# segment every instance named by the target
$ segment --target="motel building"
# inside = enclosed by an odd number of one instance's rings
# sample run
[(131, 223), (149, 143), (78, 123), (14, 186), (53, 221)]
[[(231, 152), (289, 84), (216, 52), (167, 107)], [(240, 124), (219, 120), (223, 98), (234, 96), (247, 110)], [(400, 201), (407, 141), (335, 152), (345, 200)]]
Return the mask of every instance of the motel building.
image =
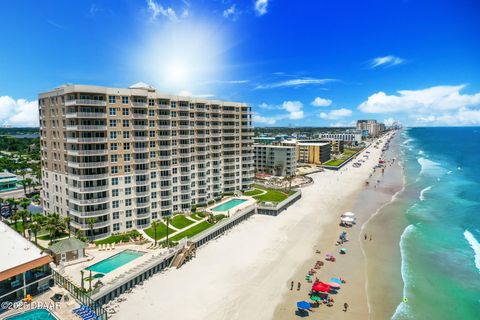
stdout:
[[(0, 242), (2, 252), (0, 262), (0, 307), (4, 301), (14, 303), (20, 301), (28, 295), (34, 296), (48, 289), (52, 274), (49, 264), (52, 260), (51, 256), (44, 252), (35, 245), (23, 237), (4, 223), (0, 221)], [(0, 314), (7, 310), (0, 309)]]

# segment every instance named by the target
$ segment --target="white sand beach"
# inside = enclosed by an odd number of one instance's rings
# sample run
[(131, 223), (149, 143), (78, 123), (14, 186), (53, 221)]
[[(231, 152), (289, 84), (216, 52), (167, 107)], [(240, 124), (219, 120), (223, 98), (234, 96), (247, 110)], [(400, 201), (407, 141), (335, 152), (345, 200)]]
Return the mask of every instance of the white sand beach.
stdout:
[[(338, 223), (340, 214), (351, 209), (359, 192), (365, 188), (365, 182), (371, 173), (381, 154), (382, 144), (378, 149), (371, 147), (367, 149), (370, 153), (369, 159), (359, 168), (353, 168), (351, 163), (337, 172), (329, 171), (313, 174), (314, 184), (302, 189), (302, 198), (277, 217), (255, 215), (216, 240), (209, 243), (198, 250), (197, 257), (179, 269), (169, 270), (146, 281), (143, 286), (137, 286), (132, 293), (123, 296), (128, 300), (120, 303), (119, 311), (111, 319), (156, 319), (160, 318), (188, 320), (192, 319), (272, 319), (276, 310), (289, 292), (290, 282), (308, 263), (316, 249), (325, 250), (318, 246), (322, 239), (336, 239), (339, 231)], [(295, 315), (289, 310), (285, 310), (285, 319), (291, 319)]]

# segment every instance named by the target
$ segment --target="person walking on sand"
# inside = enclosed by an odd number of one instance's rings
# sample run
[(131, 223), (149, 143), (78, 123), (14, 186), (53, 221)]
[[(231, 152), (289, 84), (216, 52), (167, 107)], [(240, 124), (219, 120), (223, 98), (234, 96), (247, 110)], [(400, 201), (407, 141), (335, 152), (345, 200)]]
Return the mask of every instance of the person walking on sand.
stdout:
[(298, 281), (297, 290), (298, 291), (299, 291), (301, 287), (301, 283), (299, 282)]
[(367, 240), (367, 234), (364, 235), (364, 240)]
[(342, 311), (347, 312), (348, 306), (349, 306), (348, 303), (345, 302), (344, 305), (344, 310)]
[(370, 234), (370, 242), (372, 240), (372, 236)]
[(291, 286), (290, 290), (292, 291), (294, 286), (294, 281), (291, 281)]

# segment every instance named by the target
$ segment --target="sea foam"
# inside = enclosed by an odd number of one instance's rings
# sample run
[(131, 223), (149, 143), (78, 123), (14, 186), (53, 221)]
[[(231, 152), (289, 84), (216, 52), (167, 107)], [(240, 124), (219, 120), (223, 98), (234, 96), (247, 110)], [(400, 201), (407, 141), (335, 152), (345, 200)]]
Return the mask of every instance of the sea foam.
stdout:
[(475, 254), (475, 263), (476, 267), (480, 272), (480, 244), (476, 238), (474, 237), (472, 233), (465, 229), (464, 236), (469, 243), (473, 250)]
[(411, 225), (407, 226), (401, 236), (400, 241), (401, 265), (401, 275), (404, 283), (403, 294), (403, 300), (397, 307), (391, 319), (393, 320), (406, 319), (414, 319), (413, 316), (410, 305), (408, 303), (408, 293), (407, 288), (409, 285), (410, 280), (409, 273), (409, 268), (406, 255), (405, 243), (405, 239), (414, 233), (416, 228), (412, 223)]
[(431, 173), (443, 173), (442, 167), (441, 167), (439, 163), (433, 161), (423, 157), (419, 157), (417, 160), (421, 167), (421, 169), (420, 174)]
[(427, 191), (431, 190), (432, 186), (429, 186), (421, 190), (419, 198), (422, 201), (426, 200), (425, 199), (424, 195)]

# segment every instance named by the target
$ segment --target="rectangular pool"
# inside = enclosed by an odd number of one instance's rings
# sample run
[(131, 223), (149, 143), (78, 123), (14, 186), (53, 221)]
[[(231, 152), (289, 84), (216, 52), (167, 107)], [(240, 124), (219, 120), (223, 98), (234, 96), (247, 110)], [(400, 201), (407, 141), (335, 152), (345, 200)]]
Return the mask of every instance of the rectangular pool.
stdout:
[(222, 211), (227, 211), (249, 200), (241, 199), (232, 199), (228, 201), (211, 209), (213, 211), (217, 211), (215, 212)]
[(8, 317), (4, 320), (56, 320), (58, 319), (46, 309), (34, 309), (29, 311), (28, 311), (15, 315)]
[(91, 271), (105, 274), (110, 272), (144, 255), (144, 252), (129, 250), (124, 250), (112, 256), (90, 266), (85, 270), (91, 270)]

